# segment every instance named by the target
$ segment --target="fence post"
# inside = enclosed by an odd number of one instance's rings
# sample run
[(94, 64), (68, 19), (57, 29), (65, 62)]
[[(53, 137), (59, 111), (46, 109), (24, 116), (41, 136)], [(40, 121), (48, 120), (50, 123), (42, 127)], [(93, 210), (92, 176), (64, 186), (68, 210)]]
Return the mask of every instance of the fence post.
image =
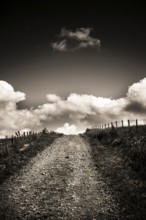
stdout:
[(105, 130), (106, 128), (106, 123), (105, 125)]
[(115, 121), (116, 127), (117, 129), (117, 121)]
[(123, 120), (121, 121), (122, 125), (122, 129), (124, 127)]
[(15, 131), (16, 139), (18, 136), (17, 131), (16, 133)]
[(20, 135), (20, 131), (18, 131), (18, 137), (22, 136)]
[(130, 127), (130, 120), (128, 120), (128, 127)]
[(6, 136), (5, 139), (5, 144), (7, 153), (9, 156), (9, 152), (8, 141), (8, 136)]
[(136, 118), (136, 128), (138, 128), (138, 120)]
[(136, 118), (136, 131), (138, 134), (138, 120)]
[(13, 147), (14, 145), (14, 138), (12, 134), (11, 141)]

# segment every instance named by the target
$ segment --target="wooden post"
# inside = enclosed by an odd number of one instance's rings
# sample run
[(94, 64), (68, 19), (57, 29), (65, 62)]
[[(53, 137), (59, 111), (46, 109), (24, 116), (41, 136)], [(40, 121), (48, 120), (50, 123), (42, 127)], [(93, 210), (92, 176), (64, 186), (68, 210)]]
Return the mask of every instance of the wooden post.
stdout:
[(138, 120), (136, 118), (136, 128), (138, 128)]
[(7, 143), (7, 136), (5, 136), (5, 147)]
[(121, 124), (122, 122), (122, 129), (124, 126), (124, 124), (122, 119)]
[(29, 131), (29, 140), (31, 146), (31, 131)]
[(17, 132), (16, 131), (15, 134), (17, 138), (18, 136)]
[(108, 130), (109, 128), (109, 122), (108, 124)]
[(105, 130), (106, 128), (106, 123), (105, 125)]
[(18, 131), (18, 137), (20, 137), (20, 131)]
[(9, 156), (9, 152), (8, 141), (8, 136), (6, 136), (5, 139), (5, 144), (7, 153)]
[(116, 127), (117, 129), (117, 121), (115, 121)]
[(12, 146), (14, 146), (14, 138), (12, 134), (11, 141)]
[(128, 127), (130, 127), (130, 120), (128, 120)]
[(138, 120), (136, 118), (136, 131), (138, 135)]

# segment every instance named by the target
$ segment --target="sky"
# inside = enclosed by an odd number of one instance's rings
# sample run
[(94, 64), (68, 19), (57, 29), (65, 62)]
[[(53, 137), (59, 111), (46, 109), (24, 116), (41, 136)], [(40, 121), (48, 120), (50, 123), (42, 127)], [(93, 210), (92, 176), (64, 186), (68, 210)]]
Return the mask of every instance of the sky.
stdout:
[(116, 5), (113, 3), (107, 4), (103, 4), (99, 1), (92, 1), (85, 3), (85, 1), (73, 1), (65, 2), (34, 0), (25, 1), (11, 0), (0, 0), (0, 66), (0, 136), (13, 133), (17, 130), (39, 130), (46, 126), (49, 130), (54, 130), (66, 133), (77, 133), (83, 131), (88, 127), (91, 127), (101, 123), (106, 123), (117, 120), (136, 119), (134, 118), (146, 119), (146, 61), (146, 31), (145, 27), (146, 15), (143, 7), (133, 4), (129, 7), (123, 3)]

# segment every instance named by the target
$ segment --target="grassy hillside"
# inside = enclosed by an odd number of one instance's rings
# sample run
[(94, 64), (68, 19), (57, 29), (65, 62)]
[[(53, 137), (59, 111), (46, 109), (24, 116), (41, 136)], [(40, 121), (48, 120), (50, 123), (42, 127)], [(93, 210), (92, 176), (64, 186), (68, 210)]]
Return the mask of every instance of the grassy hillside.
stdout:
[(29, 160), (35, 156), (44, 149), (53, 143), (55, 139), (63, 135), (53, 132), (46, 132), (43, 131), (37, 134), (29, 135), (26, 137), (15, 137), (12, 145), (12, 140), (10, 139), (5, 140), (1, 140), (0, 151), (0, 184), (8, 177), (16, 172), (29, 162)]
[(127, 128), (122, 128), (116, 129), (114, 128), (106, 130), (101, 131), (97, 129), (87, 129), (86, 133), (82, 136), (90, 143), (93, 158), (98, 170), (99, 170), (105, 179), (112, 191), (116, 201), (119, 206), (119, 209), (121, 213), (121, 219), (146, 219), (146, 126), (140, 126), (137, 131), (135, 127)]

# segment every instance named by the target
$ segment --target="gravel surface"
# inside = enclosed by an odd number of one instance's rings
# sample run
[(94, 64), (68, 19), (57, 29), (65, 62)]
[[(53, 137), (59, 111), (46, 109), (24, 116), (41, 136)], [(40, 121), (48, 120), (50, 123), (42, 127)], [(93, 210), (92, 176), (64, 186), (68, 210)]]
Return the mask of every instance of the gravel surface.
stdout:
[(87, 219), (91, 220), (104, 219), (118, 219), (118, 205), (116, 205), (108, 185), (97, 168), (94, 164), (91, 154), (91, 149), (88, 143), (79, 136), (69, 135), (71, 136), (63, 136), (59, 138), (50, 146), (44, 150), (30, 161), (27, 165), (16, 174), (7, 179), (0, 187), (0, 219), (5, 220), (26, 219), (30, 220), (37, 219), (49, 219), (47, 220), (56, 219), (74, 220)]

